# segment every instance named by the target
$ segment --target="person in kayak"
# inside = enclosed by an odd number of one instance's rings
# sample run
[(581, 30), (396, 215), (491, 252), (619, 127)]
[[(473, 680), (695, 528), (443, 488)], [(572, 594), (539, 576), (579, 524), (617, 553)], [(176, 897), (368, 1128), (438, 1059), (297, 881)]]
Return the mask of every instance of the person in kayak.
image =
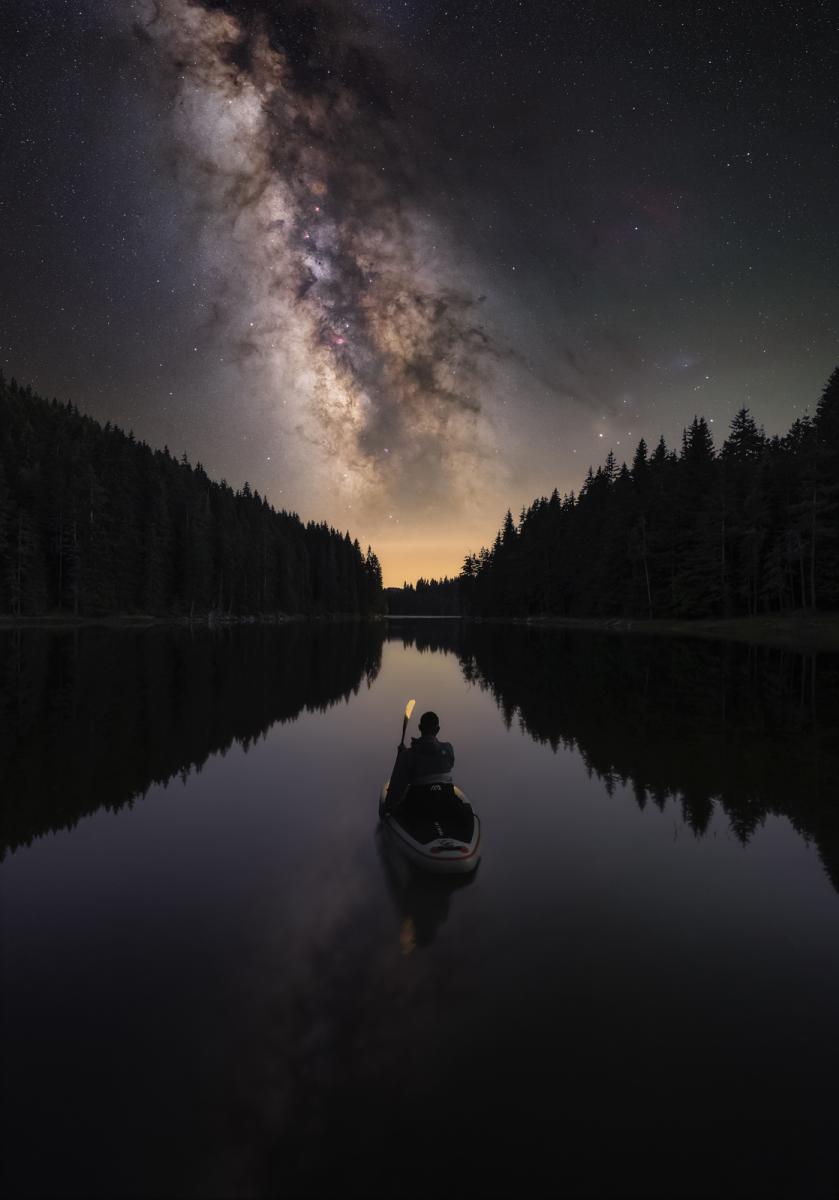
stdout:
[(388, 787), (387, 808), (391, 809), (409, 796), (421, 802), (426, 793), (436, 798), (442, 794), (453, 795), (451, 772), (454, 764), (454, 753), (451, 743), (439, 741), (437, 736), (440, 726), (437, 715), (430, 711), (423, 714), (419, 721), (420, 737), (411, 739), (411, 745), (408, 749), (401, 743), (398, 748), (396, 760)]

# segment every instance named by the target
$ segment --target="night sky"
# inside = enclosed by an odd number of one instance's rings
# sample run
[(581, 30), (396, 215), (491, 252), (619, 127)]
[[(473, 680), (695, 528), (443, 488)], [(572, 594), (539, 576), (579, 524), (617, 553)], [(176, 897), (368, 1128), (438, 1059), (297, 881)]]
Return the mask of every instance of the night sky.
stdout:
[(189, 459), (237, 487), (247, 480), (278, 506), (346, 528), (381, 554), (386, 583), (458, 570), (465, 553), (491, 541), (504, 515), (541, 494), (578, 488), (590, 463), (631, 456), (640, 437), (676, 444), (694, 413), (710, 418), (718, 445), (744, 403), (768, 433), (781, 433), (815, 402), (839, 354), (839, 266), (837, 9), (828, 3), (654, 3), (643, 0), (159, 0), (4, 0), (0, 14), (0, 362), (7, 373)]

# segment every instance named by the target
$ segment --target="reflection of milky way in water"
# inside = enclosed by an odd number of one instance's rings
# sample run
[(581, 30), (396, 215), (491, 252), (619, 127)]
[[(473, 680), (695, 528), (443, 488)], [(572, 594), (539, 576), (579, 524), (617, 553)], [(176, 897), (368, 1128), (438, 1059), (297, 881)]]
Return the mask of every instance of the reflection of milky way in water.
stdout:
[(333, 17), (326, 43), (339, 65), (315, 85), (302, 83), (289, 56), (248, 6), (241, 16), (184, 0), (164, 0), (142, 30), (171, 62), (176, 91), (177, 173), (200, 215), (204, 249), (224, 281), (216, 314), (220, 329), (281, 409), (286, 429), (297, 435), (310, 465), (314, 450), (348, 499), (383, 504), (405, 487), (426, 485), (430, 474), (445, 485), (448, 501), (467, 502), (476, 483), (469, 469), (494, 452), (490, 417), (478, 400), (479, 385), (488, 381), (499, 356), (481, 323), (480, 301), (443, 259), (452, 259), (441, 230), (419, 207), (422, 192), (385, 101), (371, 89), (378, 63), (356, 44), (345, 16)]

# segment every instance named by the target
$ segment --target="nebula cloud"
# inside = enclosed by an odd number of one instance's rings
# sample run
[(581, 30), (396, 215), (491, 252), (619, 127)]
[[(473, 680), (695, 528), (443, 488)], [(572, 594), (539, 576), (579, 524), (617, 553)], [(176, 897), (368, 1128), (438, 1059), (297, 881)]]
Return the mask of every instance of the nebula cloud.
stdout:
[(437, 495), (460, 512), (483, 502), (478, 483), (491, 460), (497, 487), (493, 381), (503, 355), (482, 314), (482, 299), (451, 244), (413, 162), (417, 148), (391, 112), (391, 90), (384, 64), (367, 44), (362, 22), (326, 3), (237, 4), (195, 0), (159, 0), (135, 30), (168, 71), (173, 130), (171, 164), (196, 220), (202, 253), (213, 263), (219, 286), (215, 310), (216, 331), (238, 358), (244, 384), (275, 402), (281, 430), (316, 486), (333, 486), (358, 514), (383, 513), (408, 491), (433, 513)]

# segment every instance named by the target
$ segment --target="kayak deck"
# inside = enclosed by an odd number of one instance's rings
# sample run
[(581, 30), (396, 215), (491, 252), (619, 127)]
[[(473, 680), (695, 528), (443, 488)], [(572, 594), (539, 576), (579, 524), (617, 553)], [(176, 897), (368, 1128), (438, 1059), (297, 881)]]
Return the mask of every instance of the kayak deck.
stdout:
[(432, 785), (421, 788), (412, 788), (405, 800), (391, 810), (386, 806), (388, 783), (384, 784), (380, 797), (379, 807), (381, 822), (399, 849), (420, 868), (440, 874), (461, 874), (474, 870), (479, 860), (480, 822), (463, 792), (453, 785)]

